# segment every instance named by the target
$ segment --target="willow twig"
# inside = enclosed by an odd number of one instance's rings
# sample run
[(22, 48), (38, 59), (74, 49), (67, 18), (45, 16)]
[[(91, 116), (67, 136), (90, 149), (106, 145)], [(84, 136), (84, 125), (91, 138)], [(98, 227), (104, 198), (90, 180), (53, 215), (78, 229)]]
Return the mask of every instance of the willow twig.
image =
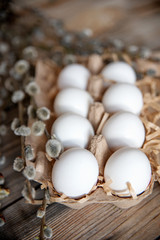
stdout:
[[(22, 126), (24, 122), (23, 115), (23, 104), (21, 100), (18, 104), (18, 110), (20, 123)], [(23, 136), (21, 136), (21, 155), (23, 160), (24, 158), (24, 166), (26, 166), (25, 152), (24, 148), (25, 150), (25, 137)], [(26, 180), (26, 181), (29, 193), (29, 197), (31, 201), (32, 204), (34, 201), (32, 196), (31, 185), (30, 181), (27, 179)]]
[[(44, 240), (45, 238), (44, 239), (44, 234), (45, 220), (45, 213), (41, 220), (40, 234), (39, 238), (41, 239), (39, 240)], [(42, 203), (42, 207), (45, 212), (46, 212), (47, 203), (46, 198), (46, 190), (45, 188), (43, 202)]]

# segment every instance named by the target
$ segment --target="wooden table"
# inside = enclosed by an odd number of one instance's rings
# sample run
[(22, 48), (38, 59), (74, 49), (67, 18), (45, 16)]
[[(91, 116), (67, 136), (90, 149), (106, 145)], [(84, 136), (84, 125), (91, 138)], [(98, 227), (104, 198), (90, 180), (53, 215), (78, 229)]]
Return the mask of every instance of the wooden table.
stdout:
[(156, 0), (133, 0), (87, 0), (50, 0), (46, 1), (42, 0), (29, 0), (27, 1), (15, 0), (18, 5), (24, 6), (31, 6), (34, 8), (38, 8), (43, 14), (49, 18), (55, 18), (63, 20), (67, 29), (76, 31), (82, 30), (88, 28), (93, 31), (93, 35), (99, 38), (103, 38), (107, 40), (115, 38), (122, 40), (126, 44), (135, 44), (140, 45), (147, 46), (153, 49), (160, 47), (159, 39), (160, 35), (159, 27), (160, 17), (160, 1)]
[[(94, 240), (101, 239), (119, 239), (148, 240), (157, 239), (160, 234), (160, 186), (156, 183), (153, 192), (151, 195), (136, 206), (129, 209), (120, 209), (110, 204), (92, 204), (79, 210), (75, 210), (64, 206), (60, 204), (54, 203), (47, 208), (47, 223), (53, 230), (53, 239), (59, 240), (66, 239), (96, 239)], [(40, 223), (40, 221), (36, 216), (37, 206), (26, 204), (21, 195), (24, 179), (22, 175), (13, 171), (12, 166), (13, 159), (19, 154), (19, 140), (15, 139), (15, 137), (10, 135), (6, 140), (6, 144), (3, 150), (7, 158), (6, 168), (1, 169), (6, 179), (6, 185), (11, 191), (10, 196), (2, 201), (2, 207), (3, 213), (6, 219), (6, 223), (0, 230), (0, 239), (13, 240), (20, 240), (24, 239), (29, 240), (38, 235)]]
[[(74, 210), (60, 204), (55, 203), (47, 207), (47, 223), (53, 230), (53, 239), (57, 240), (88, 239), (106, 239), (104, 240), (114, 239), (150, 240), (157, 239), (160, 235), (160, 186), (156, 183), (152, 194), (136, 206), (129, 209), (120, 209), (110, 204), (92, 204), (80, 210)], [(159, 11), (159, 6), (158, 1), (142, 1), (140, 6), (139, 1), (107, 1), (103, 0), (97, 1), (80, 1), (62, 0), (51, 3), (38, 0), (34, 1), (30, 0), (26, 3), (34, 6), (38, 6), (43, 13), (50, 17), (54, 17), (61, 18), (65, 21), (67, 28), (74, 29), (92, 28), (94, 35), (110, 35), (114, 37), (119, 37), (123, 40), (125, 39), (130, 44), (136, 43), (148, 45), (153, 48), (160, 47), (158, 30), (160, 20)], [(40, 221), (36, 216), (37, 206), (26, 204), (21, 195), (24, 181), (22, 174), (14, 172), (12, 168), (13, 160), (16, 156), (20, 155), (20, 145), (19, 138), (16, 138), (10, 131), (4, 139), (3, 145), (1, 149), (7, 159), (5, 166), (0, 167), (0, 172), (2, 172), (6, 180), (5, 186), (9, 188), (11, 192), (10, 196), (3, 200), (1, 209), (6, 219), (6, 224), (0, 230), (0, 240), (20, 240), (24, 239), (29, 240), (38, 235), (39, 231)], [(16, 115), (17, 108), (7, 110), (8, 115), (7, 124), (10, 125), (12, 117)], [(37, 197), (40, 197), (39, 189), (39, 185), (35, 184), (37, 191)], [(104, 21), (102, 16), (107, 16), (111, 21)], [(126, 34), (129, 28), (133, 28), (129, 35)], [(131, 12), (130, 16), (126, 15)], [(23, 1), (17, 0), (19, 3)], [(94, 15), (94, 19), (90, 20)], [(118, 30), (119, 26), (121, 30)]]

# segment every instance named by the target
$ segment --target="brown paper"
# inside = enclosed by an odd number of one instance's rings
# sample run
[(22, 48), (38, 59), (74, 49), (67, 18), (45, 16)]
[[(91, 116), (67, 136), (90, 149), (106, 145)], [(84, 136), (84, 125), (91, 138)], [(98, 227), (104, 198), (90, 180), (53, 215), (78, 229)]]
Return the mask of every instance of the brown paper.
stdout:
[(92, 74), (98, 74), (102, 68), (103, 66), (103, 61), (100, 55), (96, 54), (92, 54), (94, 55), (89, 56), (88, 63), (88, 68)]
[[(146, 191), (138, 196), (137, 197), (130, 183), (128, 183), (128, 188), (132, 196), (132, 197), (117, 196), (109, 187), (110, 182), (104, 183), (103, 174), (105, 164), (110, 154), (107, 144), (104, 138), (101, 134), (102, 128), (109, 115), (105, 111), (102, 103), (96, 101), (90, 108), (88, 118), (94, 127), (96, 135), (91, 140), (89, 146), (89, 150), (96, 156), (99, 166), (100, 175), (96, 184), (89, 194), (79, 199), (72, 199), (60, 194), (55, 191), (51, 181), (51, 174), (53, 163), (47, 160), (44, 146), (47, 140), (45, 135), (40, 137), (30, 136), (26, 138), (26, 143), (32, 145), (36, 152), (36, 161), (31, 163), (29, 160), (26, 164), (34, 164), (36, 168), (36, 180), (42, 183), (42, 188), (49, 188), (50, 196), (50, 203), (54, 202), (58, 202), (67, 206), (78, 209), (92, 203), (99, 203), (101, 204), (112, 203), (121, 208), (128, 208), (137, 204), (153, 192), (152, 191), (154, 185), (154, 181), (160, 181), (160, 159), (159, 155), (160, 143), (160, 128), (157, 124), (160, 119), (160, 97), (156, 94), (160, 94), (160, 85), (159, 80), (150, 77), (146, 77), (136, 83), (143, 93), (144, 101), (144, 106), (141, 113), (141, 118), (144, 124), (146, 131), (146, 138), (143, 146), (141, 150), (146, 153), (151, 163), (152, 169), (152, 179)], [(56, 78), (57, 78), (59, 71), (58, 67), (53, 62), (49, 60), (44, 61), (40, 60), (37, 64), (36, 71), (36, 82), (40, 85), (41, 93), (34, 98), (38, 106), (48, 106), (52, 112), (53, 100), (57, 92)], [(160, 70), (157, 69), (157, 64), (153, 63), (148, 63), (148, 60), (137, 59), (137, 64), (141, 72), (144, 72), (154, 64), (158, 75)], [(112, 59), (117, 60), (117, 56), (114, 54), (109, 54), (101, 57), (104, 59)], [(53, 117), (48, 121), (46, 123), (49, 132), (55, 117), (53, 112)], [(88, 61), (86, 57), (82, 57), (78, 60), (85, 65), (87, 65)], [(93, 59), (90, 58), (89, 67), (95, 73), (100, 70), (95, 70), (95, 65), (92, 69), (91, 63)], [(31, 119), (28, 124), (30, 127), (32, 123)], [(131, 59), (125, 57), (128, 62)], [(90, 89), (94, 89), (93, 85)], [(100, 67), (96, 69), (100, 69)]]
[(87, 91), (88, 89), (88, 91), (94, 99), (96, 101), (100, 101), (102, 97), (103, 89), (103, 80), (101, 76), (95, 75), (97, 76), (91, 76), (89, 80), (88, 87)]
[(150, 70), (154, 70), (155, 72), (155, 76), (158, 77), (160, 76), (160, 63), (158, 62), (153, 62), (150, 60), (142, 59), (140, 58), (136, 60), (137, 66), (137, 70), (140, 72), (145, 73)]
[(88, 118), (92, 125), (95, 131), (96, 132), (99, 125), (105, 112), (105, 110), (103, 104), (99, 102), (94, 102), (90, 107), (88, 115)]
[(108, 145), (105, 139), (102, 135), (94, 135), (96, 136), (92, 137), (88, 150), (91, 151), (96, 158), (98, 162), (99, 168), (99, 174), (103, 176), (104, 171), (104, 167), (106, 162), (111, 154), (110, 149), (109, 151)]

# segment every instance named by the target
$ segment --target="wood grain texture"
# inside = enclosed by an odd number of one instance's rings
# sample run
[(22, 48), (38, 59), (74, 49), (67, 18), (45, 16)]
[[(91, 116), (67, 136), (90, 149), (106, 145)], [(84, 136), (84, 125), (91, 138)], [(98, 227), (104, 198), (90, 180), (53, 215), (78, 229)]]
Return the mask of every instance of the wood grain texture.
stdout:
[[(160, 5), (159, 1), (153, 0), (137, 0), (133, 1), (123, 0), (63, 0), (56, 1), (32, 0), (25, 1), (15, 0), (16, 5), (27, 6), (37, 8), (48, 18), (58, 18), (63, 19), (67, 29), (79, 31), (85, 28), (91, 28), (95, 37), (109, 39), (113, 37), (122, 39), (128, 44), (134, 44), (147, 45), (153, 48), (159, 48), (160, 44), (159, 40), (160, 34), (159, 30), (160, 16)], [(60, 204), (55, 203), (47, 207), (47, 223), (53, 230), (53, 240), (73, 240), (77, 239), (84, 240), (88, 239), (93, 240), (114, 240), (118, 239), (123, 240), (152, 240), (157, 239), (160, 235), (160, 185), (155, 184), (152, 195), (145, 199), (138, 205), (129, 209), (122, 210), (110, 204), (93, 204), (79, 210), (74, 210)], [(0, 230), (0, 240), (32, 240), (34, 236), (38, 236), (40, 227), (40, 219), (36, 218), (37, 206), (26, 204), (21, 195), (21, 191), (23, 187), (24, 177), (20, 174), (13, 171), (12, 166), (14, 158), (20, 155), (19, 138), (14, 136), (9, 130), (9, 134), (3, 139), (3, 143), (0, 150), (4, 153), (7, 159), (6, 163), (0, 170), (4, 174), (6, 181), (5, 186), (11, 190), (10, 196), (1, 201), (2, 205), (3, 213), (6, 219), (6, 224)], [(7, 109), (7, 121), (8, 129), (14, 116), (17, 116), (16, 108)], [(40, 198), (41, 193), (38, 188), (37, 193), (37, 198)]]
[[(53, 228), (53, 239), (59, 240), (72, 239), (89, 239), (93, 240), (100, 239), (142, 239), (149, 240), (154, 239), (159, 236), (160, 232), (160, 186), (156, 184), (152, 195), (136, 206), (127, 210), (120, 209), (110, 204), (93, 204), (79, 210), (74, 210), (56, 203), (49, 206), (47, 210), (47, 224)], [(7, 220), (7, 224), (3, 228), (1, 232), (1, 239), (20, 239), (27, 240), (31, 239), (39, 233), (39, 220), (35, 217), (37, 209), (37, 206), (25, 204), (23, 198), (7, 208), (4, 212)], [(8, 225), (10, 230), (8, 232)]]
[(93, 35), (99, 38), (109, 39), (116, 38), (123, 40), (127, 44), (133, 44), (144, 45), (148, 46), (152, 48), (160, 48), (159, 40), (160, 34), (159, 28), (160, 16), (160, 2), (157, 0), (133, 0), (88, 0), (66, 0), (54, 1), (30, 0), (26, 1), (16, 0), (15, 2), (20, 5), (24, 6), (31, 6), (38, 9), (48, 18), (55, 18), (62, 19), (67, 29), (75, 31), (80, 31), (86, 28), (92, 29)]
[[(152, 194), (138, 205), (127, 210), (120, 209), (111, 204), (93, 204), (79, 210), (75, 210), (56, 203), (47, 207), (47, 223), (53, 230), (53, 239), (59, 240), (86, 239), (96, 240), (101, 239), (105, 240), (108, 239), (133, 239), (131, 240), (138, 239), (147, 240), (156, 239), (160, 234), (160, 188), (159, 184), (155, 184), (154, 190)], [(19, 144), (19, 140), (14, 142), (13, 137), (11, 134), (10, 138), (12, 140), (9, 144), (9, 148), (5, 146), (5, 154), (7, 157), (7, 165), (1, 170), (6, 178), (6, 187), (11, 188), (11, 195), (3, 201), (2, 204), (3, 213), (6, 219), (6, 223), (3, 228), (0, 228), (0, 240), (32, 240), (35, 235), (36, 237), (39, 233), (40, 220), (36, 216), (38, 206), (33, 206), (25, 203), (24, 199), (21, 196), (21, 191), (23, 187), (24, 179), (22, 175), (13, 171), (12, 167), (13, 157), (20, 153)], [(38, 190), (37, 193), (37, 198), (41, 192)]]

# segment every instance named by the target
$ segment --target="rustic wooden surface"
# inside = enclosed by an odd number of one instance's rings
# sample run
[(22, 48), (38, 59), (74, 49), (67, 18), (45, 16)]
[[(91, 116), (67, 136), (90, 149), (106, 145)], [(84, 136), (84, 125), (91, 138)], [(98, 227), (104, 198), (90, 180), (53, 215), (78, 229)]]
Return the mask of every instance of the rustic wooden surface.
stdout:
[[(153, 48), (160, 48), (160, 41), (159, 43), (160, 4), (156, 1), (143, 0), (127, 1), (128, 0), (110, 1), (102, 0), (98, 1), (94, 0), (80, 0), (70, 0), (50, 1), (34, 0), (23, 1), (17, 0), (17, 4), (26, 4), (33, 7), (38, 7), (46, 16), (50, 17), (63, 18), (68, 29), (79, 30), (86, 28), (91, 28), (95, 36), (110, 36), (122, 39), (130, 44), (140, 44), (147, 45)], [(78, 239), (90, 239), (94, 240), (103, 239), (107, 240), (111, 239), (113, 240), (117, 239), (148, 240), (158, 239), (160, 235), (160, 186), (156, 183), (153, 192), (149, 197), (136, 206), (126, 210), (118, 208), (110, 204), (100, 205), (102, 204), (92, 204), (80, 210), (74, 210), (56, 203), (49, 206), (47, 210), (47, 224), (53, 228), (53, 239), (59, 240)], [(22, 175), (13, 171), (12, 167), (13, 159), (20, 154), (19, 141), (10, 131), (4, 139), (3, 145), (1, 150), (7, 158), (6, 166), (0, 167), (0, 171), (4, 174), (6, 181), (5, 186), (11, 190), (10, 196), (2, 201), (2, 205), (1, 209), (6, 219), (6, 224), (0, 230), (0, 240), (23, 240), (21, 239), (29, 240), (38, 235), (40, 223), (40, 220), (36, 218), (36, 212), (38, 207), (26, 204), (21, 195), (24, 179)], [(7, 121), (9, 126), (13, 116), (17, 116), (16, 112), (16, 108), (8, 111), (8, 117)], [(38, 188), (37, 184), (34, 185)]]
[(117, 38), (124, 41), (125, 44), (131, 44), (144, 45), (149, 47), (153, 49), (160, 48), (159, 38), (160, 36), (160, 31), (159, 27), (160, 23), (160, 1), (158, 0), (113, 0), (50, 0), (46, 1), (42, 0), (28, 0), (26, 1), (16, 0), (17, 4), (24, 6), (31, 6), (40, 10), (43, 14), (49, 18), (55, 18), (64, 20), (65, 25), (68, 30), (81, 30), (89, 28), (93, 31), (93, 35), (100, 38), (108, 39)]

